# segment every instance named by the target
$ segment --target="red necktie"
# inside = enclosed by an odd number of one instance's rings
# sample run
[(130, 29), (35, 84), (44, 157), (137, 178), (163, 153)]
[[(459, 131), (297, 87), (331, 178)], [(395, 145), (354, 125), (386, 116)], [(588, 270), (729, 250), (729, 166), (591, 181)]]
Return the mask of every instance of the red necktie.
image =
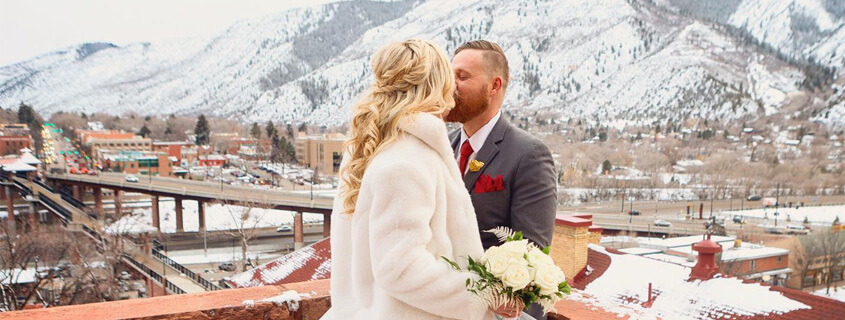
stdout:
[(461, 147), (460, 154), (459, 166), (461, 173), (462, 176), (464, 176), (470, 155), (474, 152), (469, 142), (469, 140), (466, 140), (462, 145)]

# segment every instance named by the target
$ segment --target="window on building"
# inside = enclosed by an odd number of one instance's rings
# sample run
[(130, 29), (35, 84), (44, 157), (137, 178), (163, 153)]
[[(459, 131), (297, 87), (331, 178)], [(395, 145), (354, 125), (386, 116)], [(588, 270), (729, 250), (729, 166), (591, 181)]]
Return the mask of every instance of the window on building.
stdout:
[(756, 260), (751, 260), (750, 263), (750, 271), (752, 271), (752, 272), (756, 270)]
[(782, 262), (783, 258), (783, 256), (778, 256), (778, 259), (777, 260), (779, 263)]
[(334, 152), (332, 153), (333, 161), (333, 172), (335, 173), (339, 172), (339, 170), (341, 163), (341, 154), (338, 152)]

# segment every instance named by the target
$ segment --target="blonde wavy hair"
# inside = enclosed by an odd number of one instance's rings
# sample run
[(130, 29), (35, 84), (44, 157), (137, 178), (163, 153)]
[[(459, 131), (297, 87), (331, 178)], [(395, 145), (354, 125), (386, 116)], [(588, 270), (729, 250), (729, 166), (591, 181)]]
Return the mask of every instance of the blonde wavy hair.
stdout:
[(372, 58), (372, 64), (374, 79), (372, 86), (353, 107), (353, 115), (350, 125), (349, 139), (344, 143), (345, 156), (350, 157), (340, 171), (342, 181), (340, 192), (343, 202), (343, 214), (353, 214), (366, 168), (377, 153), (397, 140), (402, 134), (397, 124), (413, 115), (423, 113), (441, 115), (455, 107), (453, 93), (455, 84), (450, 62), (444, 52), (435, 44), (429, 41), (412, 39), (387, 45), (378, 50)]

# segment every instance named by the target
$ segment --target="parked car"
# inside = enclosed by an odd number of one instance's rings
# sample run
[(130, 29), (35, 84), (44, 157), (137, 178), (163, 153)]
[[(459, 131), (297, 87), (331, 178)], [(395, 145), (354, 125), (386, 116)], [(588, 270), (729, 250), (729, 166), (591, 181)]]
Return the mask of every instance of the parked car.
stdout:
[(291, 232), (292, 230), (293, 229), (289, 226), (281, 226), (275, 230), (278, 232)]
[(765, 231), (766, 233), (777, 234), (782, 234), (786, 233), (786, 228), (781, 226), (777, 227), (771, 226), (770, 227), (766, 227)]
[(635, 210), (628, 211), (628, 214), (631, 215), (639, 216), (640, 214), (640, 212)]
[(665, 220), (656, 220), (653, 222), (654, 226), (665, 227), (671, 227), (671, 223)]
[(131, 280), (131, 275), (126, 271), (121, 271), (118, 277), (121, 280)]
[(237, 269), (236, 268), (235, 264), (231, 261), (227, 261), (219, 264), (218, 267), (219, 270), (228, 271), (234, 271)]
[(758, 201), (762, 199), (762, 197), (758, 195), (751, 195), (746, 199), (749, 201)]
[(741, 224), (745, 223), (745, 222), (742, 216), (734, 216), (732, 220), (735, 223)]
[(139, 180), (136, 176), (132, 175), (127, 175), (125, 178), (125, 179), (127, 182), (131, 182), (135, 183), (139, 181)]

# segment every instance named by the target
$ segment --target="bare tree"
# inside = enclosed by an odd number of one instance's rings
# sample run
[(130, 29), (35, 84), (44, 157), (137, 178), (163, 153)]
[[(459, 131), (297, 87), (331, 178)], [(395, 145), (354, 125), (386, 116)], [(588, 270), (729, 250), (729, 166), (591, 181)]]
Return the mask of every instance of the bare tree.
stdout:
[(826, 294), (829, 294), (831, 284), (833, 281), (833, 272), (845, 264), (845, 232), (837, 231), (825, 228), (813, 234), (814, 241), (813, 245), (819, 247), (812, 249), (817, 251), (823, 256), (822, 265), (827, 274), (826, 285)]
[(241, 245), (242, 252), (242, 271), (246, 271), (248, 260), (248, 251), (249, 243), (255, 236), (258, 229), (257, 226), (262, 220), (265, 213), (264, 207), (257, 203), (249, 201), (241, 202), (236, 205), (224, 205), (228, 212), (234, 224), (234, 228), (227, 232), (229, 235), (238, 239)]
[[(38, 303), (46, 307), (53, 306), (106, 301), (115, 298), (112, 294), (117, 286), (113, 276), (114, 261), (108, 262), (96, 249), (96, 245), (85, 235), (69, 232), (58, 226), (41, 226), (13, 237), (9, 236), (6, 224), (0, 224), (0, 279), (4, 283), (0, 289), (0, 308), (9, 311), (23, 309), (26, 304)], [(23, 279), (24, 275), (31, 278)]]

